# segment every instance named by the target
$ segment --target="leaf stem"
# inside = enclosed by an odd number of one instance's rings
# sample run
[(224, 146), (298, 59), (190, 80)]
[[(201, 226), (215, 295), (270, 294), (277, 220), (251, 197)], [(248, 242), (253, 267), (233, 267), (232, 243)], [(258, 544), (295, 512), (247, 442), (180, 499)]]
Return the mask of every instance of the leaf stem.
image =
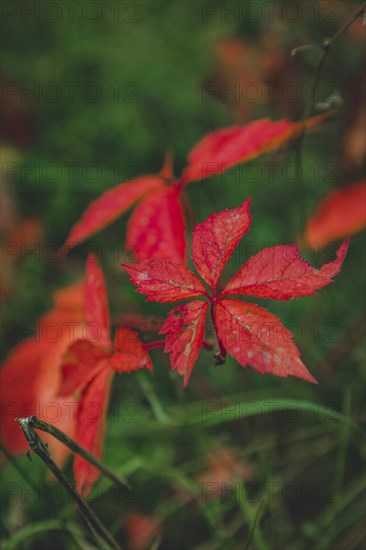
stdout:
[(147, 350), (153, 349), (157, 348), (162, 347), (165, 345), (165, 340), (161, 340), (161, 341), (152, 342), (147, 344), (144, 344), (144, 349)]
[[(35, 452), (51, 471), (72, 497), (89, 526), (96, 536), (103, 540), (110, 547), (116, 550), (121, 550), (118, 544), (99, 520), (91, 509), (79, 494), (68, 481), (64, 474), (57, 466), (44, 443), (34, 429), (35, 427), (42, 429), (46, 424), (34, 417), (18, 418), (17, 420), (31, 449)], [(53, 431), (43, 430), (54, 435)]]

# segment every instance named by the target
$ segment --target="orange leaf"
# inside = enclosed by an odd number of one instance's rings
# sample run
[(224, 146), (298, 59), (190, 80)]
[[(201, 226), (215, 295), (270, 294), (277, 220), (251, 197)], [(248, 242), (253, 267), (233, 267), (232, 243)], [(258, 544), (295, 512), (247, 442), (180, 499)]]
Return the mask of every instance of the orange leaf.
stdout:
[(366, 181), (362, 181), (352, 185), (332, 190), (329, 194), (322, 199), (315, 212), (308, 222), (301, 243), (305, 246), (312, 248), (322, 248), (333, 241), (349, 236), (354, 235), (366, 227)]

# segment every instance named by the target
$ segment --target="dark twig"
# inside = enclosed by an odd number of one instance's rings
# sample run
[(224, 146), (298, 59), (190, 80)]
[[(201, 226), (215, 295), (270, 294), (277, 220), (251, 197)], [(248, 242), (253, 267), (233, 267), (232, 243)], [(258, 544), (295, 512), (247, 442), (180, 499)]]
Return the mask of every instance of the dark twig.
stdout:
[[(128, 482), (115, 474), (94, 456), (85, 449), (79, 445), (56, 427), (40, 420), (34, 416), (28, 417), (28, 425), (32, 428), (36, 428), (48, 433), (57, 439), (75, 453), (79, 455), (103, 473), (107, 477), (115, 483), (124, 487), (130, 488)], [(20, 419), (17, 419), (19, 423)]]
[[(35, 452), (51, 471), (72, 497), (92, 531), (110, 547), (116, 550), (121, 550), (118, 544), (102, 524), (79, 494), (69, 483), (62, 471), (58, 468), (44, 443), (34, 429), (38, 423), (44, 424), (33, 416), (28, 418), (18, 418), (17, 420), (31, 449)], [(50, 430), (48, 433), (52, 433)]]

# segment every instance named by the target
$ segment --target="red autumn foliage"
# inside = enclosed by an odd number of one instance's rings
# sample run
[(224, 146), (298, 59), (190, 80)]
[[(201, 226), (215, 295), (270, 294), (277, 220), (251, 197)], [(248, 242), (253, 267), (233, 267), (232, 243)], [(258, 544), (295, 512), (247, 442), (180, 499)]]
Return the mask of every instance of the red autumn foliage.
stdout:
[(137, 291), (147, 296), (149, 301), (169, 302), (192, 298), (201, 298), (177, 307), (171, 311), (161, 330), (166, 336), (165, 351), (170, 353), (172, 366), (183, 378), (186, 387), (203, 342), (204, 325), (209, 304), (223, 358), (227, 351), (244, 367), (248, 364), (262, 374), (269, 373), (284, 377), (291, 375), (315, 383), (314, 379), (300, 360), (300, 353), (293, 341), (292, 335), (273, 314), (261, 307), (233, 299), (231, 295), (244, 295), (281, 300), (287, 300), (313, 294), (319, 289), (329, 284), (341, 268), (349, 243), (344, 242), (337, 252), (337, 259), (316, 269), (302, 259), (296, 245), (268, 247), (252, 257), (229, 282), (221, 293), (217, 295), (217, 284), (224, 267), (242, 237), (249, 231), (251, 220), (249, 211), (250, 203), (250, 198), (237, 208), (210, 215), (202, 224), (197, 224), (192, 236), (192, 258), (198, 273), (210, 288), (210, 294), (197, 277), (186, 268), (162, 259), (141, 261), (134, 264), (122, 264), (131, 277), (131, 282), (137, 285)]
[(159, 174), (142, 176), (134, 180), (122, 183), (107, 191), (100, 197), (91, 203), (79, 221), (73, 227), (64, 246), (64, 250), (74, 246), (102, 229), (115, 220), (131, 207), (135, 202), (140, 201), (128, 223), (126, 241), (128, 247), (132, 247), (138, 260), (153, 258), (167, 259), (179, 263), (185, 263), (186, 245), (186, 228), (182, 205), (182, 190), (187, 183), (220, 174), (239, 163), (246, 162), (281, 146), (301, 133), (305, 125), (310, 127), (329, 117), (329, 112), (310, 119), (305, 122), (291, 122), (287, 120), (272, 121), (268, 119), (261, 119), (242, 126), (235, 126), (218, 130), (208, 134), (194, 147), (188, 156), (188, 164), (179, 181), (174, 178), (169, 159)]
[[(58, 395), (61, 382), (60, 368), (62, 355), (71, 342), (81, 337), (85, 323), (83, 312), (83, 281), (54, 293), (54, 308), (40, 319), (35, 336), (17, 345), (9, 354), (0, 372), (1, 406), (2, 413), (1, 424), (1, 441), (10, 453), (25, 453), (29, 446), (14, 418), (35, 415), (46, 422), (50, 422), (73, 438), (74, 430), (73, 411), (76, 404), (74, 398), (61, 399)], [(44, 439), (49, 443), (50, 451), (58, 463), (64, 463), (69, 453), (67, 447), (48, 435), (44, 435)]]
[(125, 527), (128, 540), (128, 547), (132, 550), (145, 550), (151, 547), (151, 544), (154, 539), (161, 536), (162, 530), (162, 526), (160, 520), (155, 517), (134, 513), (136, 514), (129, 514), (126, 518), (125, 523)]
[[(105, 427), (105, 422), (111, 383), (115, 372), (131, 372), (144, 367), (152, 370), (150, 359), (136, 333), (128, 328), (121, 328), (117, 330), (113, 344), (111, 340), (109, 313), (106, 289), (103, 274), (94, 257), (89, 256), (87, 261), (85, 291), (84, 315), (87, 323), (93, 324), (97, 329), (97, 334), (93, 341), (85, 338), (76, 340), (64, 354), (62, 360), (62, 379), (59, 391), (59, 396), (67, 396), (81, 393), (77, 413), (75, 439), (79, 444), (99, 459), (102, 455)], [(100, 472), (78, 455), (74, 462), (74, 471), (75, 479), (80, 490), (85, 494), (90, 490), (92, 484), (98, 479)]]
[(303, 245), (312, 248), (322, 248), (333, 241), (353, 235), (365, 228), (366, 224), (366, 181), (362, 181), (351, 185), (335, 189), (324, 197), (318, 205), (314, 214), (308, 221), (306, 226), (304, 235), (301, 241)]

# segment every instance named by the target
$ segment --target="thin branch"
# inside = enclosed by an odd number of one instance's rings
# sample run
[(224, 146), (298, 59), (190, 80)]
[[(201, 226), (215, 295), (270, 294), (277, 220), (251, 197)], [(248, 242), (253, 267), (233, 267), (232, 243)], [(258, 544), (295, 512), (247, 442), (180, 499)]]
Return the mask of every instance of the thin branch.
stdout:
[[(46, 446), (34, 429), (36, 423), (44, 424), (34, 416), (27, 418), (18, 418), (17, 420), (31, 449), (35, 452), (51, 471), (72, 497), (75, 503), (79, 509), (92, 531), (110, 547), (116, 550), (121, 550), (118, 544), (106, 529), (76, 490), (72, 487), (63, 473), (56, 465)], [(43, 427), (36, 426), (40, 429)], [(50, 430), (48, 433), (52, 433)]]
[[(116, 475), (93, 455), (70, 438), (64, 433), (54, 426), (38, 419), (37, 417), (33, 416), (27, 418), (28, 424), (31, 428), (37, 428), (53, 436), (66, 446), (70, 448), (71, 451), (79, 455), (103, 473), (107, 477), (117, 484), (125, 488), (131, 489), (131, 488), (126, 480)], [(19, 423), (20, 419), (17, 419)]]
[[(360, 17), (364, 15), (366, 7), (366, 2), (364, 2), (362, 6), (356, 12), (332, 37), (324, 39), (324, 41), (320, 44), (310, 44), (296, 48), (291, 51), (291, 55), (295, 56), (298, 52), (310, 49), (317, 48), (322, 50), (322, 53), (316, 67), (314, 78), (310, 89), (308, 101), (303, 114), (302, 121), (306, 120), (310, 115), (314, 104), (314, 93), (319, 81), (321, 72), (331, 48), (338, 38)], [(300, 138), (305, 134), (306, 126), (304, 125), (302, 134)]]
[[(319, 84), (320, 75), (330, 50), (335, 42), (359, 17), (364, 16), (366, 7), (366, 2), (365, 1), (361, 7), (355, 13), (332, 37), (324, 39), (322, 43), (316, 44), (310, 44), (294, 48), (291, 52), (291, 56), (295, 56), (297, 53), (312, 49), (320, 49), (322, 53), (315, 69), (315, 73), (309, 91), (308, 99), (307, 99), (302, 118), (303, 125), (301, 133), (298, 137), (296, 151), (297, 163), (300, 169), (300, 183), (303, 202), (305, 205), (305, 186), (303, 176), (304, 167), (303, 166), (303, 156), (302, 152), (303, 148), (303, 144), (307, 128), (305, 121), (310, 117), (313, 109), (316, 90)], [(306, 213), (304, 208), (303, 216), (304, 218), (303, 222), (305, 223)]]

